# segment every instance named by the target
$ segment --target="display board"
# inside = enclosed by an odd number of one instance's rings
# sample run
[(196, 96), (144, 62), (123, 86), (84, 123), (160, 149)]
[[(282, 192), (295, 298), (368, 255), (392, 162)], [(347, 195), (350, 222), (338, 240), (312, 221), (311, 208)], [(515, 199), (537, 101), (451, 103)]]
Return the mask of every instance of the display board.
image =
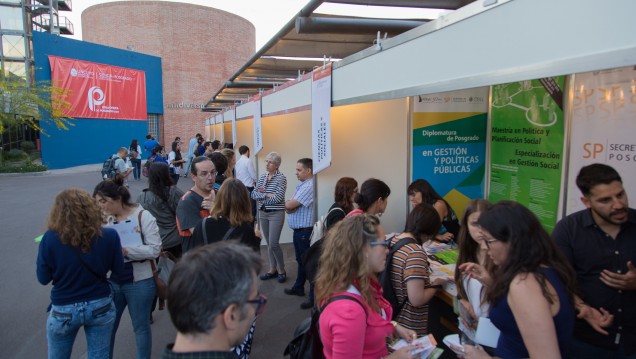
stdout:
[(332, 77), (331, 79), (332, 69), (331, 64), (317, 69), (312, 74), (312, 145), (313, 167), (313, 173), (316, 174), (327, 168), (331, 165), (331, 116), (330, 112), (331, 104), (331, 93)]
[(584, 208), (580, 200), (581, 194), (575, 183), (576, 177), (581, 167), (594, 163), (604, 163), (615, 168), (622, 177), (626, 191), (629, 195), (636, 196), (636, 182), (633, 177), (636, 160), (636, 92), (636, 68), (632, 67), (621, 68), (577, 74), (574, 77), (573, 116), (571, 130), (568, 188), (566, 211), (569, 214)]
[(564, 131), (563, 100), (564, 76), (511, 83), (493, 86), (492, 95), (489, 200), (494, 201), (508, 199), (522, 203), (535, 213), (547, 231), (552, 231), (557, 220), (563, 161)]
[(412, 152), (412, 180), (426, 179), (440, 195), (448, 202), (459, 216), (465, 206), (471, 199), (484, 197), (483, 189), (486, 159), (487, 114), (488, 87), (433, 94), (422, 95), (413, 97)]

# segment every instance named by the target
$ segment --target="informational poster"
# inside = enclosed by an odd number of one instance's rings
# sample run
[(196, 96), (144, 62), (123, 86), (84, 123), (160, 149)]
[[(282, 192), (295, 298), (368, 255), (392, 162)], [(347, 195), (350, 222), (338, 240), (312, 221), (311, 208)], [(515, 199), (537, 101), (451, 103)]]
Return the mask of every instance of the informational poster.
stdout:
[(331, 119), (330, 115), (331, 101), (332, 72), (331, 63), (315, 70), (312, 75), (312, 143), (313, 173), (316, 174), (325, 169), (331, 166), (331, 130), (330, 125)]
[(417, 96), (413, 97), (414, 108), (413, 119), (412, 180), (426, 179), (433, 187), (451, 206), (460, 217), (464, 207), (471, 199), (484, 197), (483, 191), (486, 157), (487, 114), (488, 88), (481, 88)]
[(210, 122), (209, 118), (206, 118), (205, 121), (205, 131), (206, 137), (205, 137), (208, 142), (210, 139)]
[(70, 102), (70, 107), (63, 109), (65, 116), (75, 118), (90, 118), (113, 119), (140, 120), (147, 121), (146, 83), (144, 71), (136, 70), (108, 65), (53, 56), (49, 56), (51, 71), (52, 85), (67, 90), (65, 101)]
[(574, 81), (573, 117), (571, 126), (570, 155), (566, 212), (569, 214), (584, 208), (580, 200), (581, 194), (575, 183), (576, 177), (581, 167), (594, 163), (603, 163), (613, 167), (621, 175), (626, 192), (631, 198), (636, 198), (636, 181), (633, 176), (636, 163), (636, 67), (624, 67), (615, 69), (576, 74)]
[(237, 146), (237, 138), (236, 117), (235, 107), (233, 107), (225, 114), (228, 114), (231, 122), (232, 136), (232, 142), (233, 146)]
[(564, 76), (524, 81), (493, 86), (492, 95), (491, 126), (491, 171), (489, 200), (494, 201), (506, 199), (516, 201), (526, 206), (535, 213), (547, 231), (551, 232), (557, 220), (563, 162), (564, 131), (563, 98)]
[(213, 140), (216, 140), (216, 117), (212, 117), (211, 119), (211, 123), (213, 130)]
[(259, 153), (262, 149), (263, 145), (262, 132), (262, 127), (261, 114), (262, 116), (261, 99), (259, 94), (253, 104), (254, 108), (254, 119), (253, 123), (254, 133), (254, 151), (253, 149), (255, 155)]

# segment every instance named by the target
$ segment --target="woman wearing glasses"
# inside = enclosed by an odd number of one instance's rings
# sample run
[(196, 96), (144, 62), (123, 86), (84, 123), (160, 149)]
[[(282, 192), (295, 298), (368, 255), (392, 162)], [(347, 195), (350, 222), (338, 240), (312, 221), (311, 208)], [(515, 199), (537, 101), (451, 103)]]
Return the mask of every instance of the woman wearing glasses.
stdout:
[(285, 216), (285, 195), (287, 184), (286, 178), (279, 170), (281, 162), (281, 156), (275, 152), (270, 152), (265, 159), (266, 173), (262, 174), (257, 183), (255, 188), (251, 193), (251, 198), (257, 201), (258, 214), (259, 218), (259, 226), (268, 244), (269, 271), (259, 277), (262, 280), (268, 280), (274, 278), (280, 283), (286, 282), (286, 274), (283, 253), (279, 244), (280, 236), (284, 222)]
[[(575, 314), (573, 304), (573, 296), (575, 279), (573, 269), (568, 265), (535, 215), (522, 205), (511, 201), (500, 201), (483, 212), (477, 221), (483, 232), (482, 250), (486, 250), (496, 267), (488, 270), (476, 263), (465, 263), (458, 267), (462, 272), (479, 280), (486, 286), (486, 299), (490, 305), (490, 320), (501, 331), (496, 350), (497, 357), (506, 358), (561, 358), (564, 354), (564, 349), (572, 338)], [(490, 357), (482, 348), (465, 345), (466, 358), (486, 358)]]
[(434, 208), (424, 204), (418, 204), (408, 215), (405, 226), (404, 231), (391, 239), (391, 247), (398, 245), (398, 250), (394, 253), (390, 268), (392, 285), (401, 308), (399, 313), (393, 313), (393, 317), (400, 325), (413, 330), (420, 336), (428, 334), (428, 318), (429, 308), (428, 303), (447, 280), (439, 278), (431, 283), (429, 276), (431, 271), (427, 256), (422, 246), (423, 243), (433, 238), (441, 226), (441, 222)]
[(320, 267), (316, 284), (316, 297), (322, 309), (319, 325), (324, 354), (327, 359), (352, 358), (413, 358), (410, 352), (415, 347), (411, 346), (401, 349), (389, 355), (385, 339), (395, 334), (408, 341), (413, 340), (417, 333), (391, 321), (392, 311), (391, 305), (382, 297), (382, 289), (374, 274), (384, 270), (388, 251), (383, 230), (377, 217), (364, 214), (338, 222), (328, 233), (323, 252), (320, 258)]

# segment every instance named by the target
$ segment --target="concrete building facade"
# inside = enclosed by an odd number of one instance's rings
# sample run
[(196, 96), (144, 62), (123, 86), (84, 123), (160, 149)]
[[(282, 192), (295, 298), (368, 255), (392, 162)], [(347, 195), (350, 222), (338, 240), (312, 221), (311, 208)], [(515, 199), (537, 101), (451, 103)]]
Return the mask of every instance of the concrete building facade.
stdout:
[(88, 7), (82, 14), (82, 40), (161, 57), (163, 77), (164, 114), (156, 131), (160, 141), (168, 146), (177, 135), (185, 141), (198, 132), (204, 133), (202, 123), (207, 114), (200, 112), (210, 93), (216, 89), (255, 53), (255, 28), (249, 21), (236, 15), (210, 7), (180, 3), (160, 1), (120, 1)]

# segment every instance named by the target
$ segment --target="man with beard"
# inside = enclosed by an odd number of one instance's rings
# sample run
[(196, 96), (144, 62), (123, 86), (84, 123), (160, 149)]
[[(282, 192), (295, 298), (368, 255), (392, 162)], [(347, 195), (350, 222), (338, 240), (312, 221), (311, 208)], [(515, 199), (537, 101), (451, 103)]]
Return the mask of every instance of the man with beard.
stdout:
[(575, 300), (578, 316), (574, 331), (575, 337), (569, 351), (569, 358), (636, 358), (636, 266), (636, 210), (628, 208), (628, 196), (624, 189), (620, 175), (612, 167), (602, 164), (592, 164), (582, 168), (577, 176), (576, 183), (583, 195), (581, 199), (586, 209), (567, 216), (558, 223), (552, 235), (562, 252), (575, 270), (580, 294)]

